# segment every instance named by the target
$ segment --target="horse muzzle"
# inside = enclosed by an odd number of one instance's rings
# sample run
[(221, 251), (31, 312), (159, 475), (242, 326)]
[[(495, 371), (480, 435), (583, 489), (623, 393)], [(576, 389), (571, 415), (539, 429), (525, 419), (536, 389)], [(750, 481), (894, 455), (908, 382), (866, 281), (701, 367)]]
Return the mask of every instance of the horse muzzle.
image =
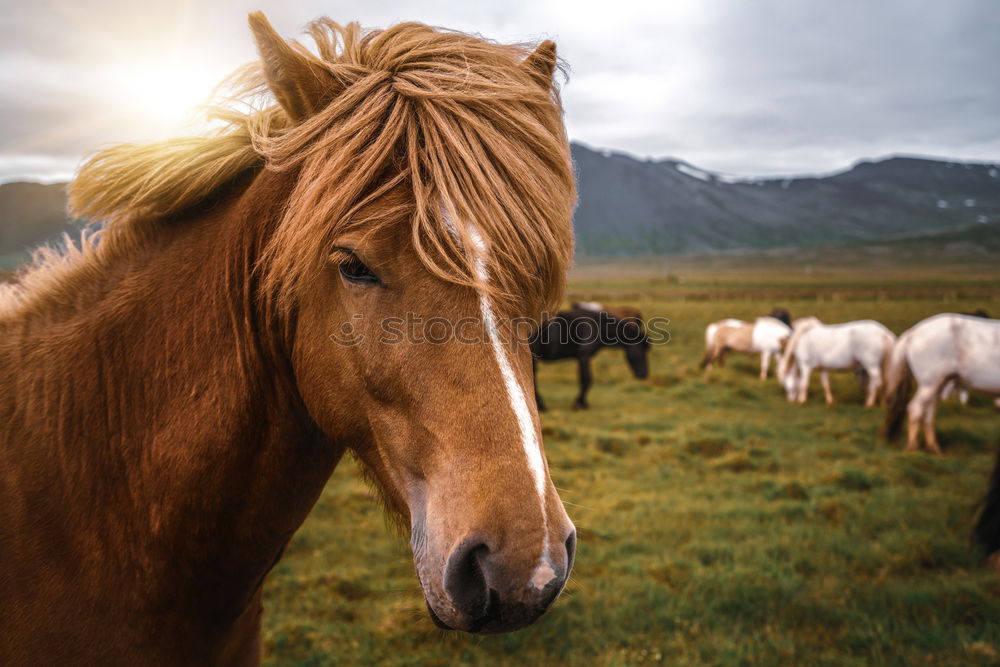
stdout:
[(434, 603), (436, 596), (430, 593), (425, 585), (425, 595), (431, 618), (439, 627), (480, 634), (492, 634), (514, 631), (530, 625), (548, 609), (566, 585), (575, 555), (576, 535), (573, 529), (563, 544), (550, 549), (525, 577), (521, 567), (512, 567), (510, 555), (490, 548), (488, 541), (475, 537), (467, 538), (452, 550), (446, 561), (441, 582), (441, 591), (445, 599)]

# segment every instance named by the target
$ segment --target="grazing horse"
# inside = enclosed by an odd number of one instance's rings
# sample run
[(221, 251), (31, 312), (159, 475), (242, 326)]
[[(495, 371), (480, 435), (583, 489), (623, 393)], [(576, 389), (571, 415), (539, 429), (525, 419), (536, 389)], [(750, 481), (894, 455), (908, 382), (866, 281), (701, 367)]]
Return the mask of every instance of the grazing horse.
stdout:
[(705, 336), (706, 351), (699, 367), (706, 369), (706, 375), (710, 375), (714, 362), (723, 367), (728, 352), (732, 350), (744, 353), (761, 353), (760, 379), (766, 379), (772, 357), (779, 355), (792, 330), (786, 323), (774, 317), (758, 317), (753, 324), (737, 319), (726, 319), (707, 325)]
[(892, 350), (896, 340), (895, 335), (880, 323), (870, 320), (864, 320), (832, 325), (826, 325), (813, 316), (795, 321), (794, 331), (778, 364), (777, 377), (785, 390), (788, 402), (806, 402), (811, 371), (819, 370), (826, 401), (831, 406), (834, 401), (828, 377), (828, 370), (847, 370), (860, 366), (867, 374), (865, 407), (873, 407), (876, 402), (883, 384), (882, 367)]
[[(900, 432), (905, 407), (908, 430), (906, 451), (916, 451), (920, 448), (919, 435), (922, 425), (926, 448), (937, 455), (941, 453), (935, 430), (935, 412), (944, 385), (950, 383), (996, 396), (1000, 394), (1000, 321), (967, 315), (944, 313), (923, 320), (902, 334), (892, 353), (887, 369), (886, 386), (888, 400), (883, 435), (889, 441)], [(908, 399), (913, 379), (918, 385), (914, 396)]]
[(550, 361), (565, 359), (577, 359), (579, 371), (579, 392), (573, 404), (573, 409), (585, 409), (589, 407), (586, 396), (592, 382), (590, 359), (603, 347), (620, 347), (624, 349), (627, 362), (636, 378), (645, 379), (648, 375), (648, 352), (650, 344), (646, 335), (642, 315), (637, 309), (627, 306), (607, 307), (595, 302), (573, 303), (570, 310), (559, 312), (556, 316), (544, 323), (530, 343), (534, 358), (535, 393), (538, 410), (545, 410), (544, 402), (537, 388), (537, 364), (539, 360)]
[[(949, 399), (952, 395), (956, 395), (959, 402), (964, 406), (968, 405), (969, 395), (969, 390), (959, 385), (956, 380), (951, 380), (945, 384), (941, 391), (941, 401)], [(971, 312), (961, 313), (967, 315), (989, 319), (990, 317), (987, 311), (982, 308), (978, 308)], [(995, 400), (995, 406), (1000, 410), (1000, 397)]]
[[(309, 28), (319, 55), (280, 37), (260, 13), (249, 16), (262, 61), (233, 80), (248, 108), (225, 107), (215, 135), (106, 149), (85, 163), (70, 189), (74, 213), (105, 221), (103, 230), (59, 254), (48, 249), (0, 298), (0, 664), (252, 664), (260, 661), (261, 583), (319, 496), (331, 472), (348, 449), (361, 461), (390, 511), (410, 530), (414, 566), (432, 618), (443, 627), (482, 633), (513, 631), (538, 619), (565, 586), (573, 560), (576, 533), (550, 480), (531, 391), (531, 356), (528, 344), (502, 344), (509, 321), (539, 316), (559, 302), (572, 252), (573, 170), (556, 87), (554, 44), (545, 41), (534, 51), (413, 23), (368, 32), (320, 18)], [(474, 340), (385, 342), (383, 323), (406, 316), (460, 321)]]

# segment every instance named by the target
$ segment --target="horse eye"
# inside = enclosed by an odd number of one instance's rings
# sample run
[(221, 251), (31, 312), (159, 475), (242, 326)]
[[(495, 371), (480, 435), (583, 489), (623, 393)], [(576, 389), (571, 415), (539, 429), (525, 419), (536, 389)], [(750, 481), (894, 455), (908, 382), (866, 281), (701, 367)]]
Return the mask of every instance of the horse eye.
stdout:
[(355, 254), (348, 249), (342, 248), (337, 248), (336, 252), (344, 257), (340, 263), (339, 269), (342, 276), (347, 280), (353, 283), (360, 284), (380, 284), (380, 281), (376, 274), (369, 269)]

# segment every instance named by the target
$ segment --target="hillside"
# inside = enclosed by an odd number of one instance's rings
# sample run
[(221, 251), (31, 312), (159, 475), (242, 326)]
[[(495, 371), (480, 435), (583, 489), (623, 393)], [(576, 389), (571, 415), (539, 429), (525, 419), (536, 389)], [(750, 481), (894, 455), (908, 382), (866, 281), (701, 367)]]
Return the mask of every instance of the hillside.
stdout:
[(971, 224), (950, 229), (912, 234), (888, 238), (804, 247), (787, 247), (722, 253), (688, 254), (683, 256), (688, 259), (710, 258), (736, 265), (756, 264), (771, 261), (781, 266), (802, 265), (828, 266), (835, 265), (845, 267), (858, 266), (871, 267), (888, 265), (901, 267), (932, 266), (940, 268), (944, 266), (962, 266), (988, 272), (1000, 278), (1000, 218), (992, 222)]
[(26, 256), (29, 249), (72, 229), (69, 225), (65, 212), (66, 202), (65, 186), (61, 184), (45, 185), (35, 183), (16, 182), (0, 185), (0, 269), (20, 261)]
[(900, 157), (859, 163), (848, 171), (824, 177), (749, 180), (741, 181), (704, 171), (678, 160), (642, 161), (625, 154), (595, 151), (580, 145), (572, 146), (578, 174), (580, 199), (575, 221), (579, 254), (586, 256), (669, 254), (778, 247), (796, 247), (877, 239), (956, 227), (1000, 219), (1000, 165), (959, 163)]
[[(593, 257), (705, 253), (725, 251), (814, 246), (869, 241), (945, 230), (1000, 220), (1000, 165), (963, 163), (903, 157), (861, 162), (847, 171), (823, 177), (741, 180), (708, 172), (678, 160), (640, 160), (625, 154), (593, 150), (577, 143), (572, 146), (579, 184), (579, 204), (575, 216), (578, 256)], [(0, 184), (0, 269), (22, 261), (28, 249), (67, 230), (64, 186), (27, 183)]]

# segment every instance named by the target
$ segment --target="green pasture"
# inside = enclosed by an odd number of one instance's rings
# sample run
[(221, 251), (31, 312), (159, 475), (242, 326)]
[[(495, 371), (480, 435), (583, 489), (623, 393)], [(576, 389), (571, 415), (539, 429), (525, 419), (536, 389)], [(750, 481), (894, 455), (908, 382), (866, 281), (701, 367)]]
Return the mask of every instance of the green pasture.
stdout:
[(707, 382), (698, 368), (705, 324), (721, 317), (754, 317), (777, 306), (832, 322), (874, 317), (898, 333), (922, 318), (943, 311), (983, 308), (1000, 315), (1000, 271), (992, 264), (966, 263), (944, 268), (855, 266), (826, 269), (800, 264), (782, 271), (767, 263), (752, 265), (738, 261), (581, 265), (574, 275), (569, 297), (638, 305), (647, 317), (669, 317), (670, 343), (653, 348), (649, 380), (632, 380), (620, 350), (598, 354), (589, 412), (569, 411), (576, 388), (573, 362), (543, 365), (540, 385), (550, 409), (541, 419), (551, 474), (580, 532), (577, 564), (567, 593), (536, 625), (512, 635), (477, 637), (439, 631), (426, 616), (406, 540), (392, 533), (352, 461), (342, 462), (312, 513), (267, 581), (265, 592), (265, 661), (273, 665), (380, 664), (480, 665), (785, 664), (896, 664), (959, 665), (1000, 663), (1000, 578), (986, 569), (968, 537), (1000, 441), (1000, 417), (986, 398), (974, 397), (967, 408), (952, 402), (942, 405), (938, 425), (946, 456), (906, 455), (876, 437), (882, 414), (861, 408), (861, 393), (851, 373), (834, 377), (837, 406), (825, 406), (816, 377), (807, 406), (788, 405), (775, 381), (756, 379), (757, 358), (734, 357)]

